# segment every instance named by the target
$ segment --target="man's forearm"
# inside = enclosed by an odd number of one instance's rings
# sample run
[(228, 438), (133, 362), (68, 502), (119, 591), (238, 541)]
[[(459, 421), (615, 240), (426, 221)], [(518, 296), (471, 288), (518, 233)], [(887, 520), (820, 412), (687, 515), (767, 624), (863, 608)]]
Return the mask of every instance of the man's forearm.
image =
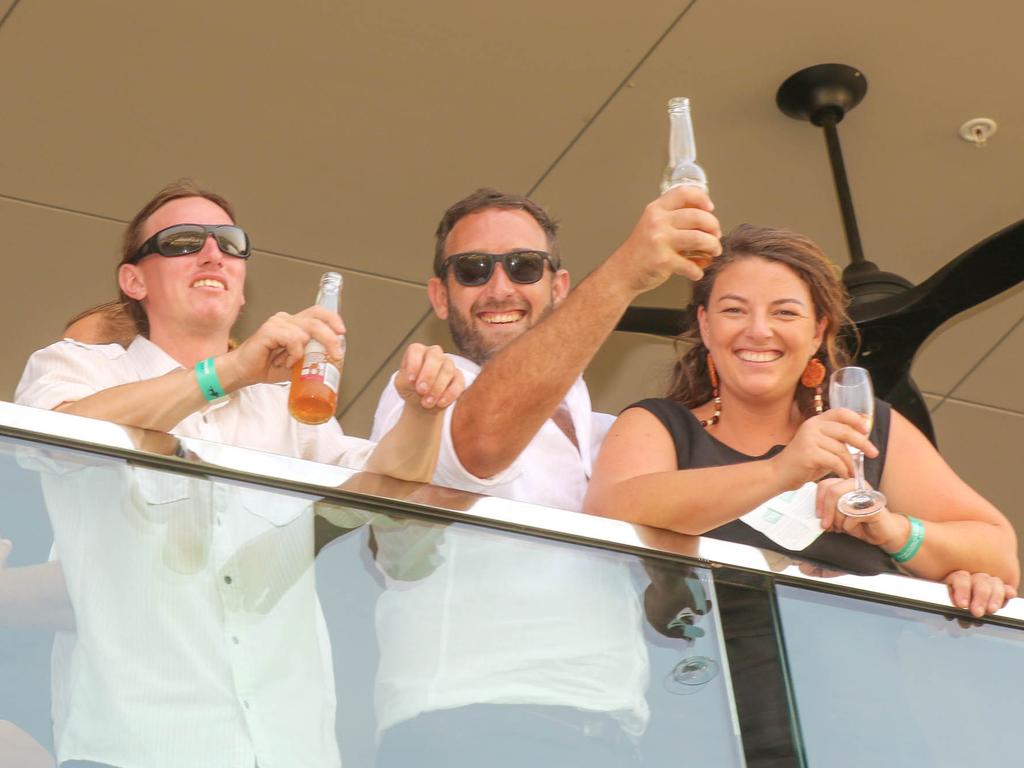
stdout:
[(415, 405), (406, 403), (396, 425), (384, 435), (371, 455), (366, 467), (367, 471), (387, 475), (402, 480), (418, 482), (430, 482), (438, 460), (441, 434), (444, 418), (443, 411), (424, 411)]
[(196, 383), (193, 372), (180, 370), (148, 380), (118, 386), (103, 390), (80, 400), (61, 404), (56, 410), (77, 415), (110, 421), (123, 425), (167, 432), (189, 415), (203, 407), (206, 402)]
[[(207, 402), (192, 370), (176, 370), (162, 376), (109, 388), (77, 401), (61, 404), (56, 410), (77, 415), (106, 420), (127, 426), (167, 432), (188, 416), (206, 406)], [(226, 392), (232, 392), (245, 384), (226, 356), (217, 357), (215, 366), (220, 383)]]
[(508, 467), (529, 443), (546, 420), (551, 416), (569, 389), (594, 356), (636, 294), (617, 275), (613, 264), (605, 262), (585, 280), (547, 317), (492, 358), (454, 407), (452, 433), (455, 450), (464, 467), (478, 477), (489, 477)]

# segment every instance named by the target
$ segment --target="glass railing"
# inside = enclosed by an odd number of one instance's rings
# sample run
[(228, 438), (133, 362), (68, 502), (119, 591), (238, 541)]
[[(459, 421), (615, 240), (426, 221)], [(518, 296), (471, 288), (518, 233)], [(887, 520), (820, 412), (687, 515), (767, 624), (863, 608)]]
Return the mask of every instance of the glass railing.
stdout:
[(993, 736), (1013, 718), (1023, 679), (1024, 600), (979, 623), (950, 608), (944, 587), (899, 576), (828, 574), (775, 553), (706, 538), (687, 537), (574, 513), (399, 481), (345, 469), (0, 403), (0, 537), (13, 542), (0, 582), (0, 768), (84, 761), (127, 768), (170, 766), (581, 766), (956, 765), (973, 758), (978, 765), (1012, 764), (1016, 752)]

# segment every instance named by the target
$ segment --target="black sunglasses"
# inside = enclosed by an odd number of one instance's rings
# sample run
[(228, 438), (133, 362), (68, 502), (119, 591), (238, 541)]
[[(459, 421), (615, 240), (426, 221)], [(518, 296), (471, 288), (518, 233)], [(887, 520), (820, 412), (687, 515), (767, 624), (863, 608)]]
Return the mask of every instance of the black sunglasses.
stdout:
[(464, 286), (472, 287), (486, 284), (492, 276), (496, 263), (501, 263), (510, 280), (519, 284), (533, 284), (540, 280), (543, 275), (545, 262), (551, 264), (552, 270), (557, 272), (558, 264), (547, 252), (531, 250), (518, 250), (500, 254), (473, 252), (459, 253), (449, 257), (441, 264), (437, 276), (443, 278), (450, 267), (457, 282)]
[(146, 256), (155, 253), (168, 257), (182, 256), (197, 253), (202, 249), (208, 237), (212, 235), (222, 253), (247, 260), (251, 254), (250, 240), (244, 230), (235, 225), (217, 225), (179, 224), (161, 230), (145, 241), (134, 256), (128, 263), (136, 264)]

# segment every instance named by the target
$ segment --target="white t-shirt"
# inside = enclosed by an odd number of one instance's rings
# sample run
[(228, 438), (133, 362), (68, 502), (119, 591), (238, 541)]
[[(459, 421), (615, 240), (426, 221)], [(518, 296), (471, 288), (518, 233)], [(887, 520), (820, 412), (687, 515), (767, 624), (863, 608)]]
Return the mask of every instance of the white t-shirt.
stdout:
[[(341, 765), (335, 734), (335, 697), (329, 640), (315, 589), (312, 503), (307, 497), (136, 467), (115, 460), (85, 462), (79, 467), (49, 463), (44, 450), (36, 458), (43, 466), (43, 488), (76, 620), (76, 632), (57, 634), (53, 670), (55, 737), (59, 760), (90, 760), (129, 768), (317, 766)], [(174, 434), (360, 467), (374, 444), (344, 436), (335, 420), (314, 428), (298, 424), (286, 414), (287, 387), (257, 384), (189, 416), (173, 428)], [(85, 345), (65, 340), (32, 355), (16, 392), (20, 404), (48, 408), (110, 387), (163, 375), (180, 366), (157, 346), (140, 336), (125, 350), (116, 345)]]
[[(642, 608), (630, 566), (622, 557), (461, 525), (442, 526), (418, 523), (403, 530), (375, 530), (378, 546), (377, 561), (387, 577), (387, 590), (378, 600), (376, 619), (380, 657), (375, 696), (379, 732), (421, 713), (479, 703), (534, 704), (573, 707), (612, 714), (629, 733), (642, 734), (650, 713), (644, 696), (648, 678), (648, 657), (641, 630)], [(580, 509), (594, 458), (614, 417), (592, 413), (587, 386), (579, 378), (565, 397), (580, 450), (550, 418), (511, 466), (492, 478), (477, 478), (463, 467), (456, 456), (451, 434), (452, 407), (446, 411), (435, 484), (571, 510)], [(384, 434), (399, 418), (403, 403), (390, 385), (380, 397), (372, 436)], [(475, 363), (453, 354), (452, 358), (470, 386), (481, 369)], [(411, 551), (421, 559), (398, 578), (389, 566)]]

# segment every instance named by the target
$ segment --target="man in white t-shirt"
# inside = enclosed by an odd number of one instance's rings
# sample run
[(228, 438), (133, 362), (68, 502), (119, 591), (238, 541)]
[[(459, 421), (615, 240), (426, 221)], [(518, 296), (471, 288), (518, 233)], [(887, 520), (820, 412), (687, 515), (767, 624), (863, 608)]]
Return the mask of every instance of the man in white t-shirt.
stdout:
[[(55, 742), (61, 764), (151, 768), (179, 766), (336, 766), (341, 763), (335, 737), (335, 701), (330, 649), (313, 577), (313, 512), (310, 498), (95, 459), (71, 464), (42, 453), (35, 456), (75, 617), (76, 633), (58, 633), (53, 668)], [(18, 403), (172, 433), (183, 439), (196, 438), (418, 480), (429, 480), (436, 459), (442, 412), (461, 392), (462, 376), (438, 349), (414, 345), (406, 353), (395, 392), (406, 406), (401, 419), (377, 444), (345, 436), (335, 418), (315, 427), (299, 424), (288, 415), (286, 381), (309, 340), (316, 339), (333, 359), (340, 359), (343, 323), (337, 314), (315, 306), (294, 315), (278, 312), (238, 346), (229, 345), (229, 334), (244, 301), (244, 282), (251, 246), (226, 200), (186, 181), (162, 189), (129, 223), (118, 273), (121, 297), (140, 332), (128, 346), (79, 343), (68, 338), (32, 355), (16, 392)]]
[[(377, 622), (381, 656), (377, 682), (378, 729), (383, 732), (378, 765), (397, 765), (419, 752), (482, 765), (474, 744), (488, 751), (487, 765), (545, 760), (549, 764), (625, 764), (630, 746), (619, 740), (590, 752), (580, 734), (641, 734), (646, 724), (646, 651), (640, 633), (641, 609), (624, 564), (541, 542), (525, 542), (481, 530), (452, 526), (442, 531), (423, 529), (433, 546), (431, 570), (418, 581), (392, 580), (378, 603)], [(634, 298), (677, 273), (696, 280), (703, 273), (685, 254), (718, 255), (720, 230), (707, 195), (692, 188), (675, 188), (647, 206), (628, 240), (570, 294), (568, 272), (561, 268), (554, 222), (543, 209), (525, 197), (483, 188), (450, 207), (438, 225), (429, 299), (437, 317), (447, 321), (459, 355), (451, 357), (466, 377), (467, 391), (445, 416), (440, 456), (433, 480), (437, 484), (571, 510), (579, 510), (594, 458), (613, 417), (593, 413), (581, 373)], [(524, 754), (519, 747), (502, 750), (503, 739), (520, 727), (508, 721), (522, 711), (528, 732), (551, 726), (555, 732), (529, 741), (540, 750), (545, 741), (559, 744), (557, 752)], [(406, 408), (388, 387), (377, 406), (373, 437), (379, 436), (396, 423)], [(459, 732), (470, 740), (453, 748), (442, 743)], [(380, 532), (378, 556), (387, 551), (388, 532)], [(415, 640), (402, 632), (403, 626), (416, 626)]]

